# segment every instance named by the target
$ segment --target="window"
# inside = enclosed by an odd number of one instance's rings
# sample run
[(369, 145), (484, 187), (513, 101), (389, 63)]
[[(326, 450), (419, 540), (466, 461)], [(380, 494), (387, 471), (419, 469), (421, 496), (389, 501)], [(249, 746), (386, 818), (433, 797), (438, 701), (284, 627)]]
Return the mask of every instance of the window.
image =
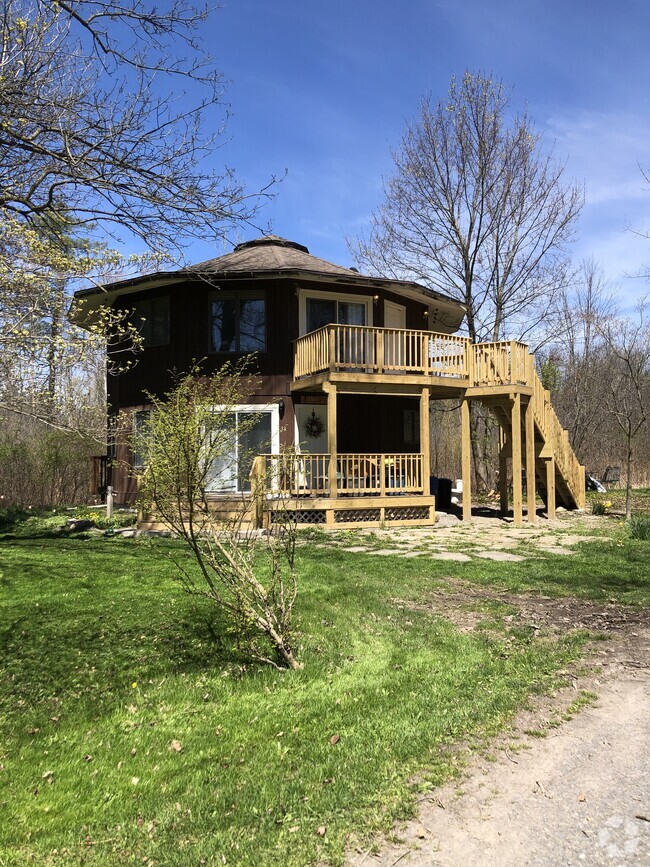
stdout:
[(277, 405), (243, 405), (227, 415), (231, 426), (230, 447), (221, 449), (222, 453), (212, 462), (206, 484), (206, 490), (211, 493), (235, 493), (250, 492), (251, 488), (249, 476), (254, 458), (259, 454), (277, 453), (279, 449), (279, 411)]
[(147, 442), (147, 432), (150, 420), (150, 410), (142, 410), (134, 413), (133, 418), (133, 429), (131, 445), (132, 457), (132, 467), (138, 469), (142, 469), (146, 464)]
[(143, 348), (169, 344), (170, 338), (169, 296), (158, 297), (138, 300), (133, 303), (133, 313), (130, 319), (141, 335)]
[(325, 297), (306, 297), (306, 333), (316, 330), (329, 324), (343, 324), (363, 326), (367, 324), (367, 301), (358, 302)]
[(211, 298), (211, 351), (222, 353), (251, 353), (266, 350), (266, 304), (263, 294), (243, 293), (235, 294), (220, 293)]

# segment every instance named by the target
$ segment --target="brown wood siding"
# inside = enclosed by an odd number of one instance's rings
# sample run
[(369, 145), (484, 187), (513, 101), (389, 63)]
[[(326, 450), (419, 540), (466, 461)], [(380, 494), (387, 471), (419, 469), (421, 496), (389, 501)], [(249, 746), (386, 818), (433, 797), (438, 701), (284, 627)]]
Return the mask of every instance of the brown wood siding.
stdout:
[[(202, 369), (209, 375), (227, 362), (240, 358), (239, 354), (210, 352), (210, 296), (218, 290), (206, 283), (193, 281), (158, 290), (152, 290), (121, 298), (115, 306), (119, 309), (129, 309), (135, 299), (170, 294), (170, 341), (168, 345), (147, 348), (138, 355), (133, 369), (108, 379), (109, 404), (114, 409), (135, 405), (143, 401), (146, 391), (160, 396), (171, 388), (173, 380), (172, 371), (184, 372), (189, 369), (194, 361), (201, 361)], [(292, 281), (265, 281), (267, 321), (266, 350), (257, 354), (255, 362), (261, 384), (258, 394), (271, 396), (288, 395), (293, 365), (293, 340), (297, 335), (297, 303)], [(219, 285), (225, 292), (259, 290), (261, 281), (220, 281)]]
[(380, 453), (419, 453), (419, 442), (405, 443), (403, 434), (404, 410), (419, 410), (419, 399), (393, 396), (367, 395), (340, 395), (338, 399), (337, 416), (337, 444), (339, 453), (375, 452)]

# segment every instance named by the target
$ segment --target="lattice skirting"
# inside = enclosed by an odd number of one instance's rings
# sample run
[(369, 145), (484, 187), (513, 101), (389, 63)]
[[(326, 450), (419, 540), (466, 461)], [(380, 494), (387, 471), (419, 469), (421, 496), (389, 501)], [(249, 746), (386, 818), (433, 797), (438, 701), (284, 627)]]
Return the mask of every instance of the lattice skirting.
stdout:
[(283, 503), (281, 508), (269, 508), (266, 512), (266, 520), (272, 524), (279, 524), (292, 516), (300, 526), (322, 526), (335, 527), (343, 525), (372, 526), (407, 524), (431, 524), (435, 521), (434, 502), (433, 497), (427, 497), (425, 504), (420, 497), (404, 497), (398, 506), (393, 497), (389, 500), (374, 498), (374, 502), (360, 499), (354, 502), (349, 499), (327, 500), (322, 499), (311, 503), (303, 502)]

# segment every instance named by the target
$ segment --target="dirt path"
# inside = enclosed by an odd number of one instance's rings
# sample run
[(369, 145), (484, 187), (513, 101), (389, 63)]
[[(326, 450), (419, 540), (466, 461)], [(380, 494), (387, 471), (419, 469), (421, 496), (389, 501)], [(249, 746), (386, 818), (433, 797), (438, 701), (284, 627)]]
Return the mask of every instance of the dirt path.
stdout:
[[(469, 761), (465, 775), (421, 799), (418, 818), (394, 831), (391, 841), (379, 841), (373, 849), (350, 852), (347, 867), (423, 867), (427, 865), (499, 867), (578, 865), (650, 865), (650, 611), (633, 611), (613, 605), (601, 605), (575, 600), (490, 592), (458, 580), (446, 591), (436, 591), (420, 606), (453, 621), (460, 629), (471, 631), (482, 615), (466, 603), (492, 599), (512, 606), (518, 623), (547, 631), (587, 628), (607, 635), (610, 640), (593, 642), (582, 660), (569, 673), (570, 685), (551, 697), (540, 698), (514, 721), (511, 729)], [(568, 709), (587, 691), (598, 698), (565, 721)]]

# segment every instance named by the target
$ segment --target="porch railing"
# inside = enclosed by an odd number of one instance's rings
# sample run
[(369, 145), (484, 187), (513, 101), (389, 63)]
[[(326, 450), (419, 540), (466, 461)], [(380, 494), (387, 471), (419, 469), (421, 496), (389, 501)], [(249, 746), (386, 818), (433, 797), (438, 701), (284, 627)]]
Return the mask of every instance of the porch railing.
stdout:
[(336, 456), (336, 478), (331, 478), (331, 456), (327, 454), (270, 454), (258, 456), (254, 462), (251, 474), (267, 496), (325, 497), (393, 496), (405, 494), (428, 494), (428, 479), (423, 479), (423, 456), (419, 454), (399, 454), (359, 453), (355, 454), (340, 454)]
[(426, 331), (331, 324), (298, 338), (295, 342), (294, 363), (294, 379), (329, 371), (358, 373), (422, 375), (469, 380), (470, 386), (485, 386), (511, 384), (527, 384), (529, 371), (527, 367), (528, 349), (526, 345), (517, 341), (472, 344), (468, 338)]
[(432, 374), (443, 377), (467, 378), (467, 338), (425, 331), (332, 324), (300, 337), (295, 342), (294, 379), (326, 371), (372, 373)]

